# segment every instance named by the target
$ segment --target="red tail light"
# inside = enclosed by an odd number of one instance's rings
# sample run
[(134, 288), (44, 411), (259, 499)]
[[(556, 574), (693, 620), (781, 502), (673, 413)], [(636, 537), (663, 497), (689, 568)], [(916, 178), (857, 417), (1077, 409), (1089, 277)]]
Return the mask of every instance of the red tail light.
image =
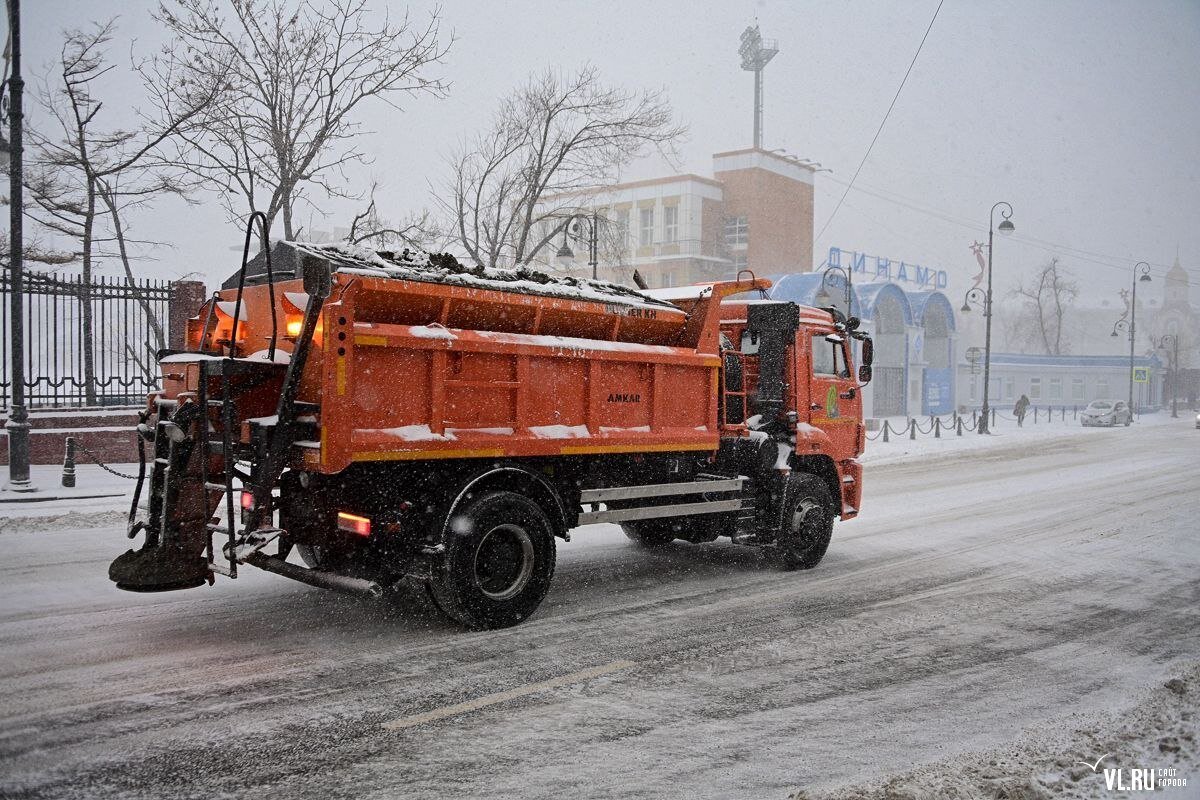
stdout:
[(344, 531), (363, 537), (369, 537), (371, 534), (371, 522), (368, 518), (346, 512), (338, 512), (337, 519), (338, 528)]

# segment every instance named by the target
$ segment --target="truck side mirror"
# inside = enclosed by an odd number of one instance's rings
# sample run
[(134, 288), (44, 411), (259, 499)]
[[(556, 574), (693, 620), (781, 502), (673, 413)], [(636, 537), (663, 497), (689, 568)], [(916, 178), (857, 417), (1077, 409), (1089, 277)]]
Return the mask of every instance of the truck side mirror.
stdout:
[(863, 363), (858, 370), (858, 382), (863, 385), (864, 385), (870, 382), (872, 378), (872, 366)]
[(862, 340), (861, 351), (861, 363), (863, 366), (870, 367), (873, 363), (873, 341), (869, 338), (865, 338)]
[(302, 259), (301, 266), (303, 281), (303, 286), (305, 293), (320, 300), (326, 299), (331, 294), (331, 274), (328, 260), (305, 255)]

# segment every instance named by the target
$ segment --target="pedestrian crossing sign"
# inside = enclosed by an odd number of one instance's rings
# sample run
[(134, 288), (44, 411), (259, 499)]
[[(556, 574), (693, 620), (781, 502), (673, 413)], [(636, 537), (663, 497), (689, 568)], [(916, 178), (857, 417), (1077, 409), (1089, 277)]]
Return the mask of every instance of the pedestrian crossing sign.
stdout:
[(1133, 381), (1136, 383), (1149, 383), (1149, 368), (1145, 367), (1135, 367), (1133, 370)]

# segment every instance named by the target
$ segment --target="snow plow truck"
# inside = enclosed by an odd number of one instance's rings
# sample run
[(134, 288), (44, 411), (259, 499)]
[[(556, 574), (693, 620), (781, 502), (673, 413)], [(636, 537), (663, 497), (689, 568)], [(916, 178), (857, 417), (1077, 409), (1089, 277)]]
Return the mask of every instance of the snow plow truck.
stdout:
[[(121, 590), (160, 591), (198, 587), (251, 566), (323, 588), (377, 598), (402, 585), (424, 587), (444, 614), (473, 629), (516, 625), (534, 612), (547, 593), (555, 567), (556, 542), (582, 524), (615, 522), (644, 548), (729, 537), (734, 543), (766, 549), (783, 569), (813, 568), (829, 547), (834, 518), (852, 519), (860, 506), (864, 439), (860, 391), (871, 375), (871, 340), (837, 312), (765, 299), (770, 282), (743, 271), (734, 281), (644, 292), (607, 282), (552, 276), (527, 269), (495, 270), (460, 265), (452, 256), (279, 242), (247, 262), (189, 323), (186, 349), (161, 351), (162, 390), (151, 393), (138, 430), (143, 462), (127, 532), (145, 544), (114, 559), (108, 574)], [(855, 339), (863, 365), (852, 366)]]

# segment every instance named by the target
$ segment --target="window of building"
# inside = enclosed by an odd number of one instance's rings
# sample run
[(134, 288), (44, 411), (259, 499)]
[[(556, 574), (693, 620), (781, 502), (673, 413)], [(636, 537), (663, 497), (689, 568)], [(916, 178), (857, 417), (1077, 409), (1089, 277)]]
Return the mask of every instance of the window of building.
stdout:
[(969, 400), (974, 401), (977, 399), (977, 386), (976, 381), (973, 377), (969, 382)]
[(670, 243), (678, 241), (678, 217), (679, 207), (674, 205), (664, 206), (664, 226), (663, 241)]
[(990, 379), (988, 391), (989, 399), (993, 400), (1001, 398), (1001, 378), (997, 376)]
[(1109, 399), (1109, 384), (1107, 379), (1102, 379), (1097, 382), (1096, 389), (1095, 399)]
[(1050, 378), (1048, 387), (1049, 391), (1048, 395), (1048, 399), (1053, 400), (1062, 400), (1063, 395), (1062, 378)]
[(643, 208), (639, 210), (639, 246), (651, 246), (654, 242), (654, 209), (652, 208)]
[(1072, 400), (1080, 401), (1085, 399), (1085, 386), (1083, 378), (1074, 378), (1072, 381)]
[(724, 225), (724, 236), (726, 245), (732, 246), (748, 244), (748, 217), (744, 216), (736, 216), (734, 217), (726, 217)]
[(1015, 379), (1009, 376), (1005, 381), (1004, 397), (1008, 399), (1013, 399), (1015, 390)]
[(1041, 399), (1041, 377), (1031, 377), (1029, 385), (1029, 396), (1030, 400), (1036, 400)]
[(747, 268), (748, 264), (748, 260), (747, 256), (744, 252), (733, 254), (732, 259), (730, 278), (735, 278), (738, 272)]
[(662, 286), (665, 288), (673, 287), (676, 285), (675, 280), (675, 273), (672, 271), (668, 271), (663, 273), (662, 282)]

